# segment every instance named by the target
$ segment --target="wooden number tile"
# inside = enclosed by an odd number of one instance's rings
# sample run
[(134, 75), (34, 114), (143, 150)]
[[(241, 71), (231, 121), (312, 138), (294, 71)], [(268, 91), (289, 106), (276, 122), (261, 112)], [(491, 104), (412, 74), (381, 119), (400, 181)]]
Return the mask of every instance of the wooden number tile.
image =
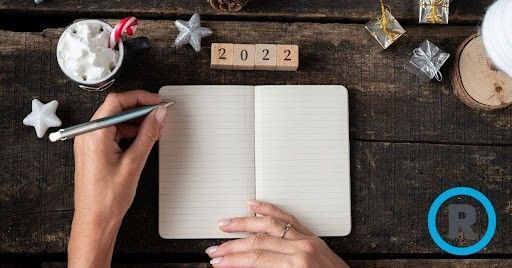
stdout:
[(295, 71), (298, 69), (299, 65), (299, 49), (298, 45), (277, 45), (277, 65), (276, 70), (281, 71)]
[(234, 52), (233, 69), (238, 70), (254, 70), (255, 66), (255, 45), (245, 44), (234, 44)]
[(230, 43), (212, 43), (211, 50), (211, 69), (233, 69), (233, 53), (234, 45)]
[(276, 56), (277, 46), (274, 44), (256, 44), (255, 47), (255, 70), (276, 70)]

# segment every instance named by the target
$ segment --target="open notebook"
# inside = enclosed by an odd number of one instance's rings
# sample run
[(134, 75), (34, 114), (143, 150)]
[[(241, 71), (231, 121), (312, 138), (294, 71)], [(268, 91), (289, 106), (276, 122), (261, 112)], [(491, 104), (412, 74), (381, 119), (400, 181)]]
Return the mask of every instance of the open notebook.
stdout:
[(347, 90), (342, 86), (168, 86), (160, 89), (161, 96), (177, 102), (169, 110), (164, 132), (159, 144), (159, 231), (162, 238), (175, 239), (212, 238), (229, 238), (245, 236), (244, 234), (229, 234), (221, 232), (216, 225), (218, 219), (251, 215), (247, 207), (247, 200), (254, 199), (271, 202), (292, 214), (319, 236), (347, 236), (351, 229), (348, 107)]

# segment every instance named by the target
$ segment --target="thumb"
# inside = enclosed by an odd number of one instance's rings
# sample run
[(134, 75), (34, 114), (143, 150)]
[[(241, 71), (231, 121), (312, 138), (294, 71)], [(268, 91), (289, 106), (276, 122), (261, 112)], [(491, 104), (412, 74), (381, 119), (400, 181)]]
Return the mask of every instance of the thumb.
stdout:
[(136, 138), (132, 144), (125, 153), (125, 156), (129, 162), (133, 165), (144, 165), (151, 151), (154, 144), (160, 137), (162, 129), (162, 125), (167, 111), (167, 107), (159, 107), (153, 111), (145, 118), (140, 127)]

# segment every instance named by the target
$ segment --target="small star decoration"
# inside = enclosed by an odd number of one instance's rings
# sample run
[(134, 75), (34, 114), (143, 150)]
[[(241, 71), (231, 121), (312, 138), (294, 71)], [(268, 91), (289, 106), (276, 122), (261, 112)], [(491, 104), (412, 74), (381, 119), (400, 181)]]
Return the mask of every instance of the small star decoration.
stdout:
[(41, 103), (38, 99), (32, 99), (32, 112), (27, 116), (23, 119), (23, 124), (27, 126), (32, 126), (35, 128), (37, 136), (42, 139), (48, 129), (48, 128), (61, 126), (61, 120), (56, 116), (56, 112), (58, 105), (58, 101), (54, 100), (46, 104)]
[(209, 28), (201, 27), (200, 15), (196, 12), (190, 19), (189, 21), (178, 20), (174, 21), (176, 26), (180, 32), (175, 41), (175, 45), (178, 49), (188, 43), (193, 47), (196, 52), (199, 52), (201, 49), (201, 38), (209, 36), (213, 33)]

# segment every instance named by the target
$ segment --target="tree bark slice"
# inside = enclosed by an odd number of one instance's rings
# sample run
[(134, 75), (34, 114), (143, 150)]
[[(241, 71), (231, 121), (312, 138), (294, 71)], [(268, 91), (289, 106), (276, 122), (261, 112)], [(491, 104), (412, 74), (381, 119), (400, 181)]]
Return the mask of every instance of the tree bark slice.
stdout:
[(478, 34), (474, 34), (461, 43), (455, 54), (454, 67), (452, 71), (452, 83), (455, 95), (464, 103), (468, 106), (475, 109), (489, 111), (504, 108), (512, 104), (512, 78), (496, 68), (487, 57), (481, 36)]

